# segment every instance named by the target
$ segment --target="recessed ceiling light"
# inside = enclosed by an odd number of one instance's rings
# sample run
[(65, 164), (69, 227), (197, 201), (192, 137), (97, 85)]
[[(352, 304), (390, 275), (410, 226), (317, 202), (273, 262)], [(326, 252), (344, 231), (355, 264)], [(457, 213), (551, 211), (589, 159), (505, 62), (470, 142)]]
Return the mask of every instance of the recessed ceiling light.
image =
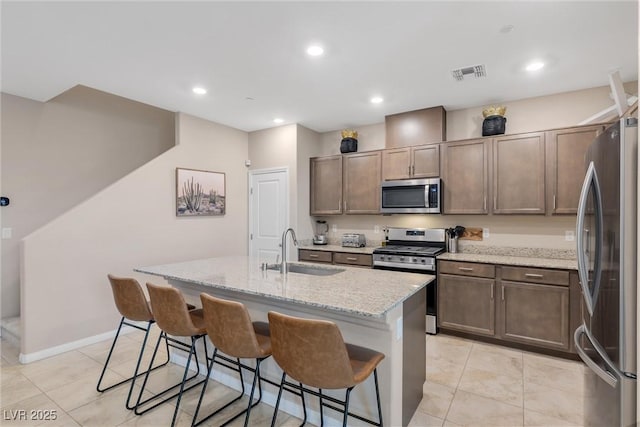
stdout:
[(526, 70), (531, 72), (539, 70), (543, 68), (545, 64), (544, 63), (539, 61), (536, 61), (531, 63), (526, 66)]
[(199, 95), (203, 95), (207, 93), (207, 91), (205, 88), (201, 87), (193, 87), (192, 92)]
[(375, 96), (370, 99), (370, 101), (371, 103), (376, 104), (382, 103), (384, 99), (382, 97), (378, 96)]
[(284, 122), (285, 121), (281, 118), (274, 118), (273, 121), (274, 123), (279, 124)]
[(322, 46), (318, 45), (312, 45), (308, 47), (306, 51), (308, 55), (313, 56), (319, 56), (323, 54), (324, 50)]

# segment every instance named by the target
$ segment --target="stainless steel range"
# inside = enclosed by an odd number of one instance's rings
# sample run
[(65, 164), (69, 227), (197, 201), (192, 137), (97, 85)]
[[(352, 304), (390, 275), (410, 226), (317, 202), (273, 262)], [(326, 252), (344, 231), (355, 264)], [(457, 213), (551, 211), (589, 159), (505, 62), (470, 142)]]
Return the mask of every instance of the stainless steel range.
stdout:
[[(373, 264), (374, 268), (400, 271), (424, 273), (436, 275), (436, 256), (445, 251), (445, 229), (397, 228), (389, 228), (387, 245), (373, 250)], [(432, 334), (437, 333), (436, 321), (437, 311), (437, 284), (435, 280), (427, 286), (426, 332)]]

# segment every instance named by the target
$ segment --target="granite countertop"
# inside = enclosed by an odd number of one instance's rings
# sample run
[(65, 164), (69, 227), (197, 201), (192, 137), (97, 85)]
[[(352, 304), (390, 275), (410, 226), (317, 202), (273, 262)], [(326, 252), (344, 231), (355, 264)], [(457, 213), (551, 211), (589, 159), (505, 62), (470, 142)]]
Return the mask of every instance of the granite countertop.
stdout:
[(327, 245), (302, 244), (297, 246), (298, 249), (309, 250), (314, 250), (334, 252), (354, 253), (361, 254), (372, 254), (375, 247), (362, 247), (358, 248), (354, 247), (345, 247), (338, 245), (327, 244)]
[(282, 274), (273, 270), (261, 271), (259, 259), (245, 256), (236, 256), (204, 259), (177, 263), (136, 268), (135, 271), (205, 286), (272, 298), (310, 306), (324, 308), (362, 317), (382, 317), (391, 309), (401, 303), (433, 280), (435, 276), (413, 273), (408, 273), (338, 266), (324, 267), (318, 264), (304, 263), (292, 263), (328, 269), (339, 269), (344, 271), (330, 276), (318, 276), (295, 273)]
[(576, 259), (547, 258), (528, 256), (520, 256), (495, 254), (467, 253), (445, 253), (437, 256), (437, 259), (444, 260), (474, 262), (518, 266), (546, 268), (573, 270), (577, 270), (577, 263)]

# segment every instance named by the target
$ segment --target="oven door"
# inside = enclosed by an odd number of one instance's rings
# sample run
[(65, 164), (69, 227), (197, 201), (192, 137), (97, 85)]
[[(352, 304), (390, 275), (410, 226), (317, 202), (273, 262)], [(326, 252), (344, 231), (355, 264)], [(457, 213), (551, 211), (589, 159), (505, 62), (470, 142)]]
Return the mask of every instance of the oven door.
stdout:
[(434, 335), (438, 333), (437, 322), (437, 278), (436, 271), (423, 271), (412, 269), (374, 265), (373, 269), (380, 269), (392, 271), (408, 272), (413, 273), (431, 274), (434, 276), (434, 280), (426, 286), (426, 333)]

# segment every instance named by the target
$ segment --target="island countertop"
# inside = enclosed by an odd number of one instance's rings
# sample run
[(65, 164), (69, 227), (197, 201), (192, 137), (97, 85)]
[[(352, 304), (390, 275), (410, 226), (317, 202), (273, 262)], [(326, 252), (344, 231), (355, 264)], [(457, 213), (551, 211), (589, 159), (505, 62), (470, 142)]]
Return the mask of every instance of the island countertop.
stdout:
[(357, 268), (342, 266), (323, 267), (317, 264), (297, 263), (293, 264), (313, 265), (318, 268), (339, 269), (344, 271), (328, 276), (319, 276), (289, 272), (286, 276), (274, 270), (261, 271), (259, 259), (245, 256), (234, 256), (204, 259), (177, 263), (136, 268), (135, 271), (204, 286), (260, 296), (367, 317), (382, 317), (390, 310), (417, 292), (433, 280), (434, 276), (421, 274)]

